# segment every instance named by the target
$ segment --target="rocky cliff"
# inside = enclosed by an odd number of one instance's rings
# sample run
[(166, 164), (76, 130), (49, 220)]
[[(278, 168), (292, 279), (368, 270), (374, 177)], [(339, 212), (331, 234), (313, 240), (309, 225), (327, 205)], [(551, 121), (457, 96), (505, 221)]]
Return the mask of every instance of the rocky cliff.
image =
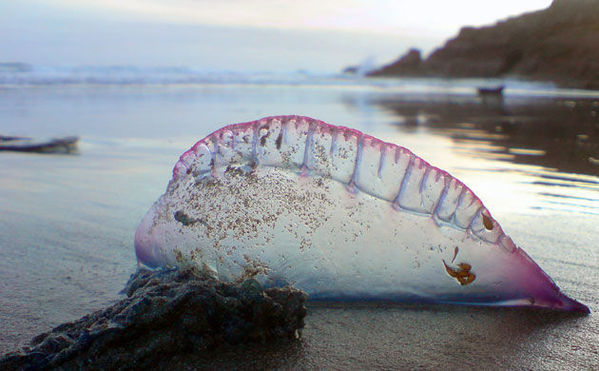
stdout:
[(370, 76), (433, 76), (456, 77), (515, 77), (553, 81), (562, 86), (592, 89), (599, 89), (599, 0), (554, 0), (549, 8), (501, 21), (494, 25), (478, 28), (464, 27), (455, 38), (451, 39), (442, 47), (436, 50), (427, 58), (422, 60), (418, 51), (413, 49), (395, 62), (372, 72)]

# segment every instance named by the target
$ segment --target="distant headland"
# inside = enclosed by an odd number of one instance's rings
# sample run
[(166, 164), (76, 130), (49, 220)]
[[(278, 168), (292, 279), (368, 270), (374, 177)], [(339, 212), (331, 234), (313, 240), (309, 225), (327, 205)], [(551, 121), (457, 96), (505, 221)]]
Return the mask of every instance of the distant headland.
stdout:
[(554, 0), (550, 7), (498, 22), (494, 25), (477, 28), (471, 27), (463, 27), (457, 36), (447, 41), (444, 46), (437, 49), (427, 58), (423, 60), (419, 49), (411, 49), (396, 61), (390, 64), (369, 72), (367, 76), (419, 76), (473, 78), (496, 78), (509, 77), (536, 80), (551, 81), (562, 87), (569, 87), (599, 90), (599, 0)]

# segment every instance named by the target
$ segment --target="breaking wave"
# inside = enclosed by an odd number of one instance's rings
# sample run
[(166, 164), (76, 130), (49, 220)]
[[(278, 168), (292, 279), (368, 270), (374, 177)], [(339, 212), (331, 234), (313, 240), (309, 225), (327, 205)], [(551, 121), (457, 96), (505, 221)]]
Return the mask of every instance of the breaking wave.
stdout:
[(246, 85), (275, 86), (324, 87), (336, 89), (368, 90), (387, 94), (391, 93), (401, 95), (439, 95), (443, 96), (452, 95), (476, 97), (478, 87), (504, 85), (504, 95), (523, 97), (549, 97), (554, 96), (565, 97), (598, 97), (599, 91), (594, 91), (556, 88), (553, 84), (549, 83), (502, 79), (393, 78), (367, 78), (361, 73), (321, 73), (303, 70), (284, 72), (263, 71), (245, 72), (222, 70), (210, 70), (189, 66), (160, 66), (156, 67), (125, 65), (103, 66), (93, 65), (71, 66), (44, 66), (17, 62), (15, 63), (0, 63), (0, 88), (10, 88), (46, 86), (155, 86), (194, 85)]
[(27, 85), (159, 85), (186, 84), (202, 84), (271, 83), (275, 81), (292, 83), (298, 82), (309, 77), (306, 73), (300, 72), (288, 74), (264, 73), (242, 73), (231, 71), (210, 71), (192, 67), (178, 66), (155, 67), (127, 66), (35, 66), (23, 63), (0, 63), (0, 85), (14, 85), (18, 86)]

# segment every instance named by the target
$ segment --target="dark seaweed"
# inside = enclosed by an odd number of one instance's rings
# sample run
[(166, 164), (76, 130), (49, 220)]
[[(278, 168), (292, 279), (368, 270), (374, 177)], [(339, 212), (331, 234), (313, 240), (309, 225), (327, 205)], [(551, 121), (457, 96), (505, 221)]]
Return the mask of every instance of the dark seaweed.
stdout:
[(276, 339), (295, 339), (304, 324), (306, 294), (293, 288), (276, 288), (264, 289), (257, 281), (250, 279), (239, 285), (228, 284), (203, 275), (192, 269), (187, 270), (155, 271), (140, 270), (131, 277), (124, 290), (126, 298), (107, 308), (85, 316), (76, 321), (63, 324), (32, 339), (30, 345), (17, 352), (9, 353), (0, 360), (0, 369), (89, 368), (102, 369), (149, 368), (170, 358), (194, 353), (210, 351), (220, 346), (230, 346), (243, 343), (270, 341)]

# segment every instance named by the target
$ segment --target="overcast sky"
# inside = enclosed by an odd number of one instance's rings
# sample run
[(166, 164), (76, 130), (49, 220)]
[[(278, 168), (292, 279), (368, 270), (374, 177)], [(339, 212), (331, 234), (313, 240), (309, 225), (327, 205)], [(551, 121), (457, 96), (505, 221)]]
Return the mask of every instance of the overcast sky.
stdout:
[(550, 5), (551, 0), (511, 0), (493, 1), (471, 0), (436, 1), (428, 0), (373, 0), (367, 1), (345, 0), (51, 0), (0, 1), (0, 61), (22, 61), (36, 64), (51, 65), (95, 64), (100, 65), (184, 65), (210, 69), (289, 71), (299, 69), (318, 71), (336, 71), (347, 65), (372, 57), (379, 63), (389, 62), (411, 46), (419, 47), (427, 52), (455, 34), (464, 25), (482, 25), (525, 12), (544, 8)]

